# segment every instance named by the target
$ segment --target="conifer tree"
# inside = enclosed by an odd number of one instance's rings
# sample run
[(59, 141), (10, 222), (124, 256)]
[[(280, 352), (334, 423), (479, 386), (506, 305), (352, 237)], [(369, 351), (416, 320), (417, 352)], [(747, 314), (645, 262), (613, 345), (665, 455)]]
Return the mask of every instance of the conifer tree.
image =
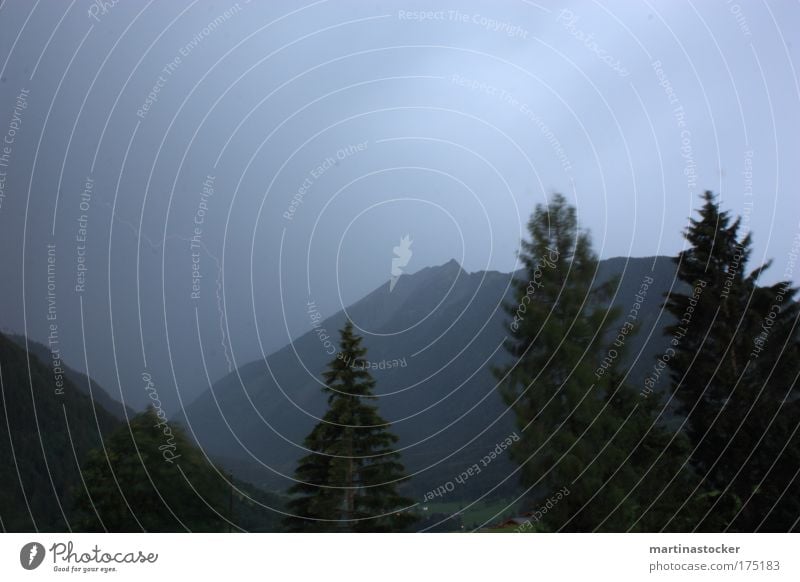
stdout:
[(800, 510), (800, 444), (796, 430), (800, 415), (796, 369), (798, 350), (796, 289), (787, 280), (765, 288), (758, 285), (758, 278), (770, 262), (747, 272), (747, 264), (752, 253), (752, 234), (742, 231), (741, 220), (722, 210), (711, 192), (705, 192), (698, 219), (691, 219), (685, 236), (690, 246), (676, 257), (679, 279), (689, 287), (689, 292), (669, 292), (666, 306), (678, 322), (666, 330), (676, 350), (668, 364), (680, 413), (686, 417), (686, 426), (693, 450), (691, 462), (701, 479), (695, 494), (711, 500), (708, 509), (696, 517), (695, 528), (711, 531), (726, 529), (744, 531), (796, 529)]
[(507, 307), (511, 320), (507, 349), (514, 358), (511, 365), (495, 370), (505, 402), (513, 409), (522, 439), (511, 449), (514, 460), (521, 464), (521, 482), (530, 492), (528, 503), (532, 509), (554, 492), (566, 486), (571, 493), (548, 512), (547, 522), (540, 529), (583, 531), (603, 530), (616, 531), (657, 529), (652, 519), (663, 518), (664, 503), (675, 498), (670, 492), (655, 509), (643, 500), (662, 490), (663, 482), (656, 487), (655, 481), (663, 476), (665, 464), (675, 461), (672, 447), (656, 462), (669, 441), (663, 428), (657, 424), (654, 402), (637, 405), (637, 395), (620, 381), (623, 375), (615, 364), (602, 376), (594, 373), (607, 351), (609, 332), (617, 313), (609, 307), (610, 292), (615, 282), (597, 286), (595, 279), (598, 262), (587, 233), (579, 231), (575, 211), (560, 194), (555, 196), (547, 207), (538, 205), (527, 226), (532, 240), (522, 242), (520, 257), (527, 275), (516, 281), (515, 301)]
[(294, 515), (286, 520), (286, 527), (293, 531), (364, 531), (379, 532), (404, 530), (416, 519), (410, 509), (414, 502), (398, 494), (398, 485), (407, 480), (397, 452), (392, 448), (398, 438), (389, 431), (389, 425), (379, 414), (376, 406), (368, 403), (376, 398), (373, 394), (374, 381), (365, 365), (366, 348), (361, 346), (362, 338), (354, 333), (352, 323), (348, 321), (341, 333), (340, 351), (323, 374), (326, 386), (322, 389), (328, 394), (328, 409), (321, 422), (317, 424), (305, 440), (305, 447), (312, 451), (300, 460), (296, 473), (297, 483), (288, 490), (293, 499), (289, 503), (289, 511)]

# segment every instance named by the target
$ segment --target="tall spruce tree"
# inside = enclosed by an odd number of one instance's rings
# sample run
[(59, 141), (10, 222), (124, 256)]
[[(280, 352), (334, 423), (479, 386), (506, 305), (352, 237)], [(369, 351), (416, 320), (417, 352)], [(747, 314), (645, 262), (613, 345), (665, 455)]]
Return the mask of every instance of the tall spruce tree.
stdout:
[(305, 446), (312, 452), (300, 460), (296, 473), (297, 483), (288, 490), (293, 499), (289, 503), (289, 509), (293, 516), (286, 519), (286, 527), (292, 531), (314, 532), (337, 531), (364, 531), (377, 532), (404, 531), (417, 519), (410, 509), (414, 502), (398, 494), (398, 485), (407, 479), (398, 454), (392, 447), (399, 439), (389, 431), (389, 425), (379, 414), (377, 408), (367, 402), (376, 398), (373, 394), (375, 382), (365, 367), (366, 348), (361, 346), (362, 338), (354, 333), (352, 324), (349, 320), (341, 332), (340, 350), (323, 374), (329, 407), (321, 422), (317, 424), (305, 440)]
[(685, 418), (692, 449), (691, 463), (702, 479), (694, 494), (711, 501), (707, 510), (696, 516), (695, 528), (707, 531), (729, 530), (744, 531), (796, 529), (800, 510), (800, 443), (796, 429), (799, 421), (797, 368), (798, 349), (796, 289), (787, 280), (765, 288), (758, 285), (758, 279), (769, 263), (747, 272), (747, 264), (752, 253), (752, 234), (742, 231), (742, 222), (721, 209), (711, 192), (705, 192), (698, 219), (692, 219), (684, 235), (690, 246), (676, 257), (679, 279), (690, 287), (689, 293), (675, 291), (668, 294), (666, 306), (678, 322), (665, 331), (672, 336), (676, 354), (668, 362), (679, 411)]
[[(623, 375), (615, 364), (601, 375), (595, 373), (607, 352), (609, 338), (616, 312), (609, 307), (610, 293), (615, 282), (596, 286), (597, 262), (588, 234), (579, 230), (575, 211), (561, 195), (555, 195), (547, 207), (538, 205), (527, 226), (532, 240), (522, 242), (520, 256), (527, 275), (516, 282), (515, 301), (507, 307), (511, 320), (507, 349), (515, 359), (511, 365), (495, 370), (505, 401), (514, 411), (522, 439), (512, 447), (512, 456), (521, 466), (521, 483), (530, 490), (528, 502), (533, 510), (554, 492), (568, 486), (570, 493), (547, 513), (547, 523), (540, 524), (541, 529), (581, 531), (651, 530), (660, 528), (676, 495), (663, 491), (666, 468), (674, 466), (679, 439), (671, 444), (665, 429), (656, 422), (656, 400), (639, 403), (637, 394), (620, 381)], [(650, 502), (657, 493), (665, 494), (657, 505)]]

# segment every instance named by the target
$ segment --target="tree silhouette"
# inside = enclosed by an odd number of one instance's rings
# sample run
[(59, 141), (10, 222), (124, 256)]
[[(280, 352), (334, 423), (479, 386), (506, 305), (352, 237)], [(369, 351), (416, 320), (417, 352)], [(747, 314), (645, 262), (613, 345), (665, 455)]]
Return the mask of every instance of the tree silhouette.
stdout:
[(692, 219), (685, 235), (690, 246), (676, 257), (679, 278), (691, 288), (688, 293), (676, 291), (668, 294), (666, 307), (679, 322), (665, 330), (680, 340), (668, 364), (680, 413), (685, 416), (693, 451), (691, 461), (702, 479), (696, 493), (711, 501), (707, 510), (696, 517), (696, 527), (702, 530), (781, 531), (796, 529), (800, 506), (800, 443), (796, 429), (799, 417), (797, 376), (798, 346), (796, 289), (787, 281), (766, 287), (758, 286), (758, 278), (771, 263), (746, 271), (752, 251), (751, 233), (741, 233), (741, 220), (722, 210), (711, 192), (705, 192), (698, 219)]
[(180, 427), (168, 423), (150, 406), (146, 411), (131, 419), (130, 424), (120, 427), (105, 440), (105, 448), (92, 451), (82, 469), (83, 485), (76, 497), (75, 506), (80, 515), (77, 527), (80, 531), (108, 531), (112, 532), (227, 531), (229, 491), (221, 476), (189, 440)]
[(286, 519), (287, 528), (293, 531), (403, 531), (416, 519), (409, 509), (414, 503), (397, 492), (398, 485), (407, 478), (397, 452), (392, 447), (397, 440), (374, 406), (366, 403), (375, 398), (372, 392), (375, 382), (363, 365), (366, 349), (361, 346), (361, 338), (354, 333), (352, 323), (348, 321), (341, 333), (341, 350), (329, 364), (324, 376), (329, 407), (321, 422), (317, 424), (305, 440), (305, 446), (312, 452), (300, 460), (296, 473), (297, 483), (288, 490), (293, 499), (288, 504), (294, 516)]
[(595, 374), (599, 364), (608, 353), (608, 340), (617, 312), (608, 306), (615, 280), (603, 286), (595, 286), (598, 262), (588, 234), (579, 230), (575, 211), (561, 195), (555, 195), (548, 206), (537, 206), (527, 226), (532, 240), (523, 242), (520, 257), (526, 276), (516, 281), (515, 302), (508, 306), (510, 335), (506, 348), (514, 358), (513, 363), (495, 370), (505, 401), (514, 411), (521, 438), (512, 448), (512, 456), (521, 466), (521, 482), (529, 491), (527, 502), (532, 510), (557, 491), (567, 486), (571, 493), (548, 511), (546, 519), (536, 525), (538, 529), (582, 531), (654, 530), (666, 522), (683, 482), (676, 479), (666, 490), (663, 478), (678, 457), (683, 441), (669, 438), (665, 428), (656, 423), (658, 404), (654, 398), (643, 400), (623, 382), (617, 359), (603, 374)]

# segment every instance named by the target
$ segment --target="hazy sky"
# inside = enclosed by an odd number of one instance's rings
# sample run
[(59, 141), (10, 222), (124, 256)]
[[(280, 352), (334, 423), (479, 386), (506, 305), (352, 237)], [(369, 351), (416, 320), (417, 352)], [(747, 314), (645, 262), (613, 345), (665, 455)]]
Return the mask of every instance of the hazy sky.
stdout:
[[(312, 299), (327, 316), (389, 280), (394, 248), (405, 234), (413, 240), (407, 272), (456, 258), (468, 270), (514, 270), (518, 243), (531, 209), (557, 190), (572, 200), (601, 257), (673, 254), (682, 248), (681, 232), (705, 188), (719, 192), (730, 211), (747, 214), (755, 239), (754, 261), (775, 258), (768, 280), (780, 279), (793, 238), (800, 232), (800, 88), (796, 71), (800, 7), (796, 2), (623, 2), (539, 4), (531, 2), (187, 2), (56, 0), (7, 0), (0, 3), (0, 133), (11, 140), (0, 178), (0, 231), (7, 310), (0, 324), (42, 338), (46, 330), (46, 244), (57, 244), (59, 302), (63, 333), (79, 333), (81, 307), (99, 330), (146, 320), (159, 329), (115, 331), (137, 360), (177, 337), (207, 334), (212, 377), (259, 354), (258, 338), (268, 353), (310, 325), (305, 304)], [(85, 356), (77, 340), (65, 348), (78, 364)], [(79, 293), (79, 256), (84, 258), (85, 287)], [(102, 352), (109, 340), (97, 331), (94, 349)]]

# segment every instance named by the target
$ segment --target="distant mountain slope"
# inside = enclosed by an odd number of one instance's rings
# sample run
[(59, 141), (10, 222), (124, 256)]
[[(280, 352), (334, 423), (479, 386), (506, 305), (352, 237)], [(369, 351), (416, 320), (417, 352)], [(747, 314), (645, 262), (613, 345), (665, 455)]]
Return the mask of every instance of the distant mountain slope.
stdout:
[[(326, 407), (319, 374), (335, 354), (339, 331), (347, 316), (360, 328), (377, 383), (381, 414), (393, 424), (392, 430), (399, 436), (403, 459), (412, 476), (411, 489), (421, 499), (424, 493), (450, 481), (479, 461), (515, 430), (513, 419), (498, 394), (491, 367), (508, 361), (503, 346), (509, 320), (501, 305), (510, 299), (512, 275), (495, 272), (465, 273), (455, 260), (444, 264), (401, 277), (391, 293), (388, 282), (347, 309), (318, 322), (318, 327), (261, 361), (249, 363), (219, 381), (177, 417), (193, 431), (200, 445), (213, 456), (227, 458), (233, 470), (269, 488), (286, 489), (297, 459), (303, 454), (301, 442)], [(638, 386), (666, 343), (660, 329), (668, 322), (660, 311), (664, 293), (674, 282), (675, 266), (668, 257), (602, 260), (598, 273), (598, 284), (620, 276), (613, 303), (620, 308), (620, 319), (626, 317), (646, 275), (653, 279), (638, 314), (642, 332), (627, 341), (625, 360), (635, 362), (630, 377), (631, 384)], [(516, 477), (500, 483), (514, 468), (503, 454), (451, 493), (453, 497), (473, 498), (497, 486), (493, 496), (516, 489)]]
[[(136, 414), (134, 410), (111, 397), (107, 391), (94, 380), (62, 363), (62, 367), (65, 371), (65, 375), (73, 384), (79, 390), (85, 394), (90, 395), (92, 399), (121, 421)], [(28, 350), (42, 362), (47, 363), (51, 357), (49, 348), (42, 344), (28, 338), (27, 342)], [(10, 333), (7, 337), (24, 349), (26, 344), (25, 336)]]
[(0, 459), (0, 531), (65, 531), (67, 527), (62, 509), (69, 517), (68, 499), (73, 488), (80, 486), (79, 466), (90, 449), (100, 446), (102, 437), (120, 423), (115, 417), (77, 388), (69, 378), (65, 378), (61, 390), (57, 387), (52, 368), (32, 354), (28, 355), (17, 343), (0, 334)]

